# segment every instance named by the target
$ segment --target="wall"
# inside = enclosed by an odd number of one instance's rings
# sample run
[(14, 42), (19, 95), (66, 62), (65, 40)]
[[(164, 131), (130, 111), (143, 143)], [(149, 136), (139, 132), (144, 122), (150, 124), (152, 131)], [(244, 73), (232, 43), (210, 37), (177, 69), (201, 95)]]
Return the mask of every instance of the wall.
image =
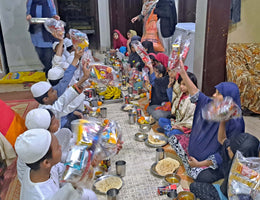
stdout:
[(249, 43), (253, 42), (260, 43), (260, 28), (259, 24), (260, 14), (259, 15), (260, 9), (260, 1), (258, 0), (242, 0), (241, 7), (241, 21), (235, 24), (231, 25), (230, 25), (228, 37), (228, 43)]
[(28, 31), (28, 23), (25, 18), (26, 18), (26, 1), (22, 0), (11, 0), (13, 1), (0, 0), (0, 18), (2, 29), (2, 33), (3, 35), (7, 60), (10, 71), (16, 71), (31, 70), (42, 69), (36, 53), (30, 39), (30, 36)]
[(110, 29), (109, 12), (109, 1), (107, 0), (98, 0), (98, 4), (99, 20), (100, 38), (100, 49), (102, 50), (106, 50), (106, 48), (110, 48), (111, 44), (110, 43)]

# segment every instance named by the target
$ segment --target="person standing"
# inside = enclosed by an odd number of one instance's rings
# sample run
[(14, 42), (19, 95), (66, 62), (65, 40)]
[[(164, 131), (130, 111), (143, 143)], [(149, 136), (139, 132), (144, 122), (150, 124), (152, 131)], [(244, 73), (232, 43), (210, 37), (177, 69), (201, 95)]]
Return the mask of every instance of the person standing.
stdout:
[(57, 14), (56, 12), (56, 8), (54, 3), (53, 0), (27, 0), (27, 4), (26, 5), (27, 9), (26, 14), (26, 20), (29, 21), (30, 25), (29, 26), (29, 30), (32, 42), (34, 46), (39, 58), (41, 62), (44, 66), (43, 70), (47, 76), (49, 70), (52, 66), (52, 58), (54, 53), (52, 47), (52, 45), (55, 40), (55, 38), (45, 29), (44, 24), (32, 24), (30, 23), (32, 18), (52, 18), (52, 17), (57, 20), (61, 19), (60, 18)]

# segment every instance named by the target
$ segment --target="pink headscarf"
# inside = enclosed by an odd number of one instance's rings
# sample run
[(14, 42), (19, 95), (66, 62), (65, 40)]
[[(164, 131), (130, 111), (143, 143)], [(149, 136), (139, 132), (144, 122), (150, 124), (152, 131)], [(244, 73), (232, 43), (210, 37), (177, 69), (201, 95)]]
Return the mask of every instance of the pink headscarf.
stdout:
[(156, 57), (159, 62), (167, 69), (168, 63), (168, 56), (163, 53), (158, 53)]
[(115, 29), (113, 32), (113, 33), (117, 33), (119, 37), (117, 38), (119, 39), (114, 39), (114, 36), (113, 39), (113, 47), (114, 49), (118, 49), (122, 46), (125, 46), (126, 48), (127, 44), (127, 39), (121, 34), (119, 30)]

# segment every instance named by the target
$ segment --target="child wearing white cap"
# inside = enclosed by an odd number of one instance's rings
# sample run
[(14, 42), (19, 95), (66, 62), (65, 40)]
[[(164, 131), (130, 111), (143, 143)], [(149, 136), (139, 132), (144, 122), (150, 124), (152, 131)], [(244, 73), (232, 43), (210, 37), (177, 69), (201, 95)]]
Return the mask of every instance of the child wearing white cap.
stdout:
[(60, 163), (61, 155), (61, 148), (57, 139), (55, 135), (44, 129), (30, 129), (25, 132), (18, 137), (15, 144), (15, 149), (18, 155), (18, 158), (22, 160), (26, 165), (22, 170), (21, 165), (17, 167), (17, 171), (19, 179), (21, 183), (21, 187), (20, 200), (40, 200), (47, 199), (64, 200), (64, 199), (68, 200), (77, 199), (96, 200), (97, 198), (94, 192), (90, 190), (78, 188), (76, 190), (69, 182), (60, 188), (59, 181), (65, 169), (65, 165)]
[(90, 72), (90, 70), (85, 67), (84, 65), (83, 70), (84, 76), (75, 84), (64, 92), (65, 93), (58, 98), (57, 91), (53, 89), (49, 82), (39, 82), (33, 85), (32, 84), (31, 91), (32, 93), (34, 98), (40, 103), (39, 107), (42, 108), (50, 109), (55, 115), (59, 120), (62, 116), (65, 116), (73, 112), (78, 108), (81, 107), (83, 111), (83, 102), (85, 98), (85, 96), (83, 92), (82, 94), (83, 89), (82, 84), (88, 79)]

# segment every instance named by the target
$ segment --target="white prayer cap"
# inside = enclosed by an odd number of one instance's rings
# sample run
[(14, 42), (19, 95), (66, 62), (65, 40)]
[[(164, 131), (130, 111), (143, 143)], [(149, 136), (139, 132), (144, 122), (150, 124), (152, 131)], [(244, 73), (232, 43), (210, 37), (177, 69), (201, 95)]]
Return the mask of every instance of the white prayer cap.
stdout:
[(18, 156), (22, 161), (28, 164), (34, 163), (38, 161), (45, 156), (48, 151), (50, 147), (52, 138), (50, 132), (44, 129), (31, 129), (26, 131), (17, 138), (15, 144), (15, 149)]
[(36, 98), (41, 96), (50, 90), (51, 86), (52, 88), (51, 84), (45, 81), (41, 81), (37, 83), (36, 82), (33, 86), (32, 84), (31, 91), (33, 95), (33, 97), (35, 97)]
[(64, 75), (64, 70), (60, 67), (55, 67), (51, 68), (48, 72), (48, 79), (51, 80), (57, 80), (61, 79)]
[(55, 50), (56, 46), (60, 43), (56, 41), (53, 43), (53, 50)]
[(72, 40), (67, 38), (64, 39), (64, 44), (66, 48), (72, 46), (73, 44), (72, 45)]
[(51, 122), (51, 116), (47, 109), (37, 108), (32, 110), (26, 115), (25, 124), (28, 129), (36, 129), (40, 128), (45, 129), (47, 130), (50, 126)]

